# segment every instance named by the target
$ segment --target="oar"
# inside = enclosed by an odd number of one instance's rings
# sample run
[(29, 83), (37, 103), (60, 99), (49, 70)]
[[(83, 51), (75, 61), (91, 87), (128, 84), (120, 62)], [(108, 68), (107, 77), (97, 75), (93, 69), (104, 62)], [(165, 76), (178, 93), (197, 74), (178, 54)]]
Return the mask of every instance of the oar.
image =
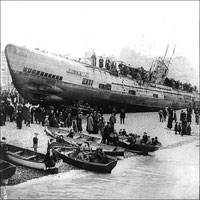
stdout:
[(75, 147), (71, 146), (73, 147), (68, 146), (70, 147), (64, 146), (53, 146), (53, 148), (67, 149), (76, 149), (78, 147), (74, 146)]

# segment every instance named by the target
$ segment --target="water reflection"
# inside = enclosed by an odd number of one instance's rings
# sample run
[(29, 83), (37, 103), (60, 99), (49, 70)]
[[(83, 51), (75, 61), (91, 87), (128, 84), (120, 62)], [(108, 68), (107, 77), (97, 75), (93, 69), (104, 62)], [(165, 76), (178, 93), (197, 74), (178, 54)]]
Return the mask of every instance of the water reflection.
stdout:
[[(119, 161), (116, 167), (111, 174), (98, 174), (81, 170), (72, 170), (69, 172), (49, 176), (34, 180), (15, 186), (10, 187), (8, 192), (9, 198), (46, 198), (50, 199), (57, 198), (71, 198), (69, 199), (77, 198), (92, 199), (96, 198), (105, 199), (135, 199), (142, 198), (140, 199), (169, 198), (195, 198), (198, 194), (198, 161), (190, 163), (195, 160), (195, 159), (191, 157), (190, 153), (187, 149), (199, 150), (195, 147), (195, 143), (184, 146), (174, 149), (174, 157), (170, 156), (167, 149), (153, 156), (135, 156)], [(188, 158), (187, 163), (189, 165), (181, 165), (181, 159), (176, 157), (180, 151)], [(194, 153), (196, 159), (198, 155)], [(183, 152), (186, 148), (188, 151)], [(34, 189), (34, 193), (32, 193), (33, 187)], [(175, 159), (173, 163), (171, 160)], [(178, 163), (174, 162), (178, 160)]]

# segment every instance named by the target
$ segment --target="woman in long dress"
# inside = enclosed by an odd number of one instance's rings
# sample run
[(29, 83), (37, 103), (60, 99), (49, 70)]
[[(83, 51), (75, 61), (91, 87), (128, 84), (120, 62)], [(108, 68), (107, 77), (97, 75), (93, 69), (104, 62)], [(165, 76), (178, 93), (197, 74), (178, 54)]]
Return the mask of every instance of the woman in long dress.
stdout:
[(87, 120), (87, 125), (86, 129), (89, 134), (93, 133), (94, 129), (94, 123), (93, 118), (93, 114), (91, 113)]
[(170, 129), (172, 128), (173, 118), (173, 111), (170, 111), (169, 114), (167, 127)]

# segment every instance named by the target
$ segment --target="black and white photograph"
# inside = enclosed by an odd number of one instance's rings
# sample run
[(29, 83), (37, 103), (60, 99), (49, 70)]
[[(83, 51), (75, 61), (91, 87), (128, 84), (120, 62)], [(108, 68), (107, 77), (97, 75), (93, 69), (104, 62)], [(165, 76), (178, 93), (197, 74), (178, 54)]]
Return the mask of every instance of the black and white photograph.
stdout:
[(200, 103), (199, 78), (199, 1), (1, 1), (1, 53), (0, 86), (0, 188), (1, 200), (10, 199), (199, 199), (199, 127)]

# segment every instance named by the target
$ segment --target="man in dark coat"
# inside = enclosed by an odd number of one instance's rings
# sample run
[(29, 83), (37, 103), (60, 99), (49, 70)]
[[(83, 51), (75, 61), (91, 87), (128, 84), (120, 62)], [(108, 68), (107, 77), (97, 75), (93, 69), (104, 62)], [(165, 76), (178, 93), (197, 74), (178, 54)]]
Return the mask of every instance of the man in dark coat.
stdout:
[(170, 108), (169, 113), (168, 122), (167, 126), (170, 130), (172, 128), (173, 116), (173, 112)]
[(40, 125), (41, 119), (41, 111), (42, 113), (41, 108), (40, 106), (36, 108), (35, 111), (35, 118), (36, 124), (39, 123)]
[(181, 136), (188, 134), (187, 133), (187, 121), (185, 120), (183, 121), (182, 122), (182, 127)]
[(109, 58), (106, 58), (105, 64), (105, 68), (108, 70), (110, 70), (110, 62)]
[(146, 132), (144, 132), (143, 137), (141, 141), (142, 143), (146, 143), (148, 141), (148, 137)]
[(179, 123), (178, 126), (178, 132), (180, 136), (182, 130), (181, 129), (181, 123)]
[(164, 119), (163, 114), (163, 110), (161, 108), (158, 113), (159, 113), (159, 116), (160, 122), (163, 122), (163, 117)]
[(34, 105), (31, 109), (31, 123), (33, 124), (34, 120), (34, 118), (37, 124), (36, 117), (36, 109)]
[(102, 57), (102, 55), (99, 60), (99, 67), (102, 68), (103, 68), (103, 65), (104, 61)]
[(173, 119), (176, 123), (177, 121), (176, 110), (175, 112), (174, 110), (173, 117)]
[(92, 62), (92, 66), (96, 66), (96, 56), (94, 52), (92, 56), (91, 55)]
[(111, 132), (111, 127), (110, 122), (107, 122), (107, 124), (104, 129), (102, 137), (102, 141), (105, 145), (107, 141), (107, 144), (109, 144), (110, 140), (110, 135), (112, 131)]
[(66, 109), (66, 108), (62, 110), (63, 119), (64, 123), (64, 127), (66, 127), (66, 121), (68, 114), (67, 110)]
[(13, 122), (14, 106), (11, 104), (9, 104), (8, 107), (8, 114), (10, 118), (10, 122)]
[(187, 121), (190, 126), (192, 121), (192, 116), (190, 112), (187, 112)]
[(164, 121), (166, 121), (167, 113), (166, 107), (165, 109), (164, 107), (163, 112)]
[(82, 121), (83, 117), (82, 112), (81, 113), (77, 115), (77, 124), (78, 132), (82, 133), (83, 129), (82, 128)]
[(22, 111), (20, 110), (18, 110), (16, 121), (17, 122), (17, 126), (20, 130), (22, 127), (22, 119), (23, 121)]
[(187, 135), (191, 135), (191, 127), (189, 123), (186, 129)]
[(87, 123), (86, 130), (89, 134), (92, 134), (94, 130), (94, 124), (93, 117), (93, 113), (90, 113), (90, 114), (87, 119)]
[(49, 125), (50, 127), (54, 127), (55, 123), (54, 121), (55, 121), (54, 115), (54, 111), (52, 109), (51, 112), (49, 114)]
[(119, 137), (115, 129), (114, 133), (114, 137), (112, 138), (112, 142), (114, 146), (117, 146), (119, 141)]
[(180, 116), (180, 120), (181, 122), (184, 121), (184, 116), (185, 116), (183, 111), (182, 109)]
[(109, 121), (111, 125), (111, 132), (114, 133), (114, 125), (116, 122), (116, 118), (113, 112), (110, 117)]
[(197, 111), (195, 114), (195, 121), (198, 126), (199, 124), (199, 113)]
[(41, 110), (41, 118), (42, 126), (46, 125), (45, 124), (45, 118), (47, 117), (45, 117), (47, 113), (45, 109), (42, 107)]
[(22, 121), (23, 119), (25, 124), (26, 124), (27, 118), (27, 113), (28, 109), (25, 104), (24, 102), (22, 109)]
[(6, 114), (5, 105), (1, 104), (0, 104), (0, 126), (4, 126), (5, 124), (6, 118)]
[(123, 123), (124, 125), (125, 121), (124, 123), (125, 119), (125, 110), (123, 109), (121, 109), (120, 116), (120, 123), (122, 124)]
[(175, 125), (174, 129), (175, 133), (176, 135), (178, 131), (178, 122), (176, 122)]
[(94, 122), (93, 128), (94, 128), (93, 132), (94, 134), (98, 134), (98, 116), (96, 111), (94, 111), (93, 118), (93, 124)]

